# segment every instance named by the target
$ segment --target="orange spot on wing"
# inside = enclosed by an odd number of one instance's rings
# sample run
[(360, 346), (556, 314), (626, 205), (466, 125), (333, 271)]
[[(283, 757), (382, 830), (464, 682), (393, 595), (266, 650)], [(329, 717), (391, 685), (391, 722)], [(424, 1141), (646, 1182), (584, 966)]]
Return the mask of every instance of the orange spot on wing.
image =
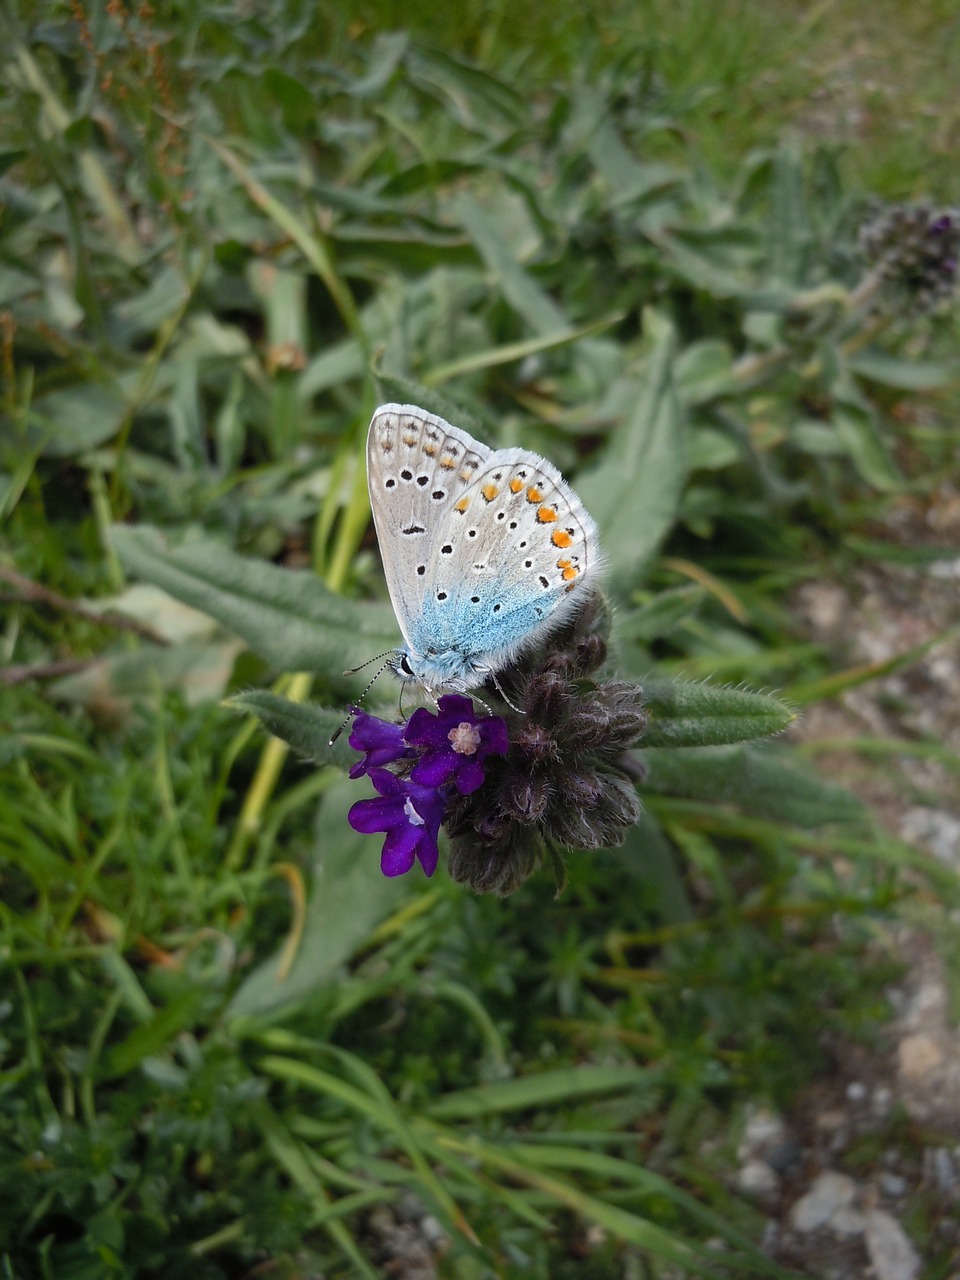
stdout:
[(444, 455), (440, 461), (440, 465), (443, 469), (450, 470), (454, 469), (456, 465), (455, 459), (449, 455)]
[(520, 492), (523, 487), (523, 482), (517, 478), (513, 478), (509, 483), (510, 490), (515, 494)]
[(531, 486), (526, 492), (527, 501), (531, 503), (538, 503), (542, 501), (543, 497), (542, 492), (535, 487)]
[(551, 539), (553, 545), (561, 549), (565, 549), (571, 545), (573, 541), (572, 536), (565, 530), (558, 530), (552, 532)]
[(556, 566), (561, 569), (566, 569), (571, 567), (572, 562), (569, 559), (561, 558), (556, 562)]
[(460, 513), (465, 513), (469, 505), (469, 498), (463, 496), (454, 506), (454, 510)]
[(487, 502), (492, 502), (499, 492), (499, 487), (491, 483), (484, 486), (481, 491), (484, 498)]
[(536, 514), (536, 518), (539, 523), (551, 523), (557, 520), (557, 513), (554, 509), (544, 506), (539, 508)]
[(407, 446), (412, 447), (416, 444), (417, 441), (415, 436), (404, 436), (404, 442)]
[(431, 457), (435, 456), (438, 450), (436, 444), (425, 444), (423, 448), (424, 453)]
[(576, 578), (579, 572), (577, 568), (571, 566), (562, 570), (562, 577), (564, 581), (571, 581)]

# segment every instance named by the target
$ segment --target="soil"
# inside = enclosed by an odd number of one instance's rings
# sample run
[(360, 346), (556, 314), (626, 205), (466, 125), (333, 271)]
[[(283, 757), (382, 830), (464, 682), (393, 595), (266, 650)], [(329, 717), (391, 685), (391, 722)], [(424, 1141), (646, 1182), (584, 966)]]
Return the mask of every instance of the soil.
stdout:
[[(811, 1084), (785, 1117), (758, 1111), (748, 1119), (740, 1149), (740, 1188), (769, 1213), (765, 1248), (779, 1262), (822, 1280), (956, 1280), (960, 1273), (960, 1040), (948, 961), (960, 913), (939, 902), (929, 883), (918, 879), (916, 895), (882, 943), (902, 961), (903, 977), (887, 991), (892, 1015), (880, 1053), (852, 1044), (832, 1044), (833, 1071)], [(817, 754), (818, 768), (862, 795), (892, 833), (960, 873), (960, 556), (948, 549), (960, 546), (960, 494), (950, 488), (940, 490), (922, 511), (912, 499), (901, 504), (887, 533), (899, 547), (941, 542), (945, 556), (921, 567), (873, 563), (844, 583), (810, 582), (796, 594), (795, 609), (812, 639), (827, 648), (839, 671), (862, 663), (883, 663), (929, 641), (932, 646), (907, 666), (808, 709), (790, 735), (799, 744), (858, 737), (904, 742), (905, 752), (879, 757), (844, 748)], [(908, 743), (947, 748), (954, 760), (911, 754)], [(792, 1153), (785, 1164), (777, 1153)]]

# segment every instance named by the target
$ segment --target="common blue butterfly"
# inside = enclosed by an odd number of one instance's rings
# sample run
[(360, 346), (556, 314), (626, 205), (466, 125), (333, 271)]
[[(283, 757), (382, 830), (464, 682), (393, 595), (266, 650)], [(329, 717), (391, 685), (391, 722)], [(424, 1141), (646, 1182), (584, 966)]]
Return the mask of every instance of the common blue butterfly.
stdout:
[(402, 678), (413, 678), (427, 690), (468, 691), (499, 671), (573, 613), (600, 563), (596, 524), (553, 464), (521, 448), (493, 450), (453, 425), (417, 406), (388, 403), (375, 410), (367, 437), (367, 463), (369, 494), (388, 590), (405, 643), (388, 665)]

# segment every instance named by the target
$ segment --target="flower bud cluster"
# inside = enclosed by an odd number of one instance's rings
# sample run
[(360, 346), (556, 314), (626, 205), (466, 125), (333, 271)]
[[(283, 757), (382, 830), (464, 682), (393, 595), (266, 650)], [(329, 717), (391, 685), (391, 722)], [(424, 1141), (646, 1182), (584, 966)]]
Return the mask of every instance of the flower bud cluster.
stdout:
[(608, 621), (601, 597), (592, 597), (569, 626), (552, 637), (547, 647), (497, 678), (512, 709), (502, 711), (511, 743), (505, 755), (488, 761), (486, 782), (481, 792), (454, 798), (445, 823), (451, 837), (450, 874), (479, 892), (511, 893), (533, 872), (548, 848), (566, 847), (593, 849), (618, 846), (640, 815), (640, 805), (631, 776), (636, 777), (636, 761), (628, 774), (626, 754), (647, 726), (641, 689), (624, 681), (599, 681), (594, 674), (607, 658), (606, 630)]
[(956, 294), (960, 258), (960, 211), (953, 209), (936, 209), (925, 203), (907, 204), (891, 204), (876, 212), (861, 225), (859, 239), (865, 258), (881, 275), (889, 301), (911, 316), (930, 313)]

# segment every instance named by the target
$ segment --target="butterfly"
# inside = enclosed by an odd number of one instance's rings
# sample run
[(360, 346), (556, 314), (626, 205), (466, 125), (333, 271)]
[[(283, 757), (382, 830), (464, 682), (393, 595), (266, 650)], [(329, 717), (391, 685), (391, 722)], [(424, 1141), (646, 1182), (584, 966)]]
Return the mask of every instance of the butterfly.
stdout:
[(387, 663), (401, 679), (414, 679), (429, 693), (442, 689), (465, 693), (501, 671), (574, 612), (600, 563), (596, 524), (552, 463), (522, 448), (494, 450), (420, 406), (388, 403), (375, 410), (367, 436), (367, 467), (370, 502), (389, 593), (405, 644)]

